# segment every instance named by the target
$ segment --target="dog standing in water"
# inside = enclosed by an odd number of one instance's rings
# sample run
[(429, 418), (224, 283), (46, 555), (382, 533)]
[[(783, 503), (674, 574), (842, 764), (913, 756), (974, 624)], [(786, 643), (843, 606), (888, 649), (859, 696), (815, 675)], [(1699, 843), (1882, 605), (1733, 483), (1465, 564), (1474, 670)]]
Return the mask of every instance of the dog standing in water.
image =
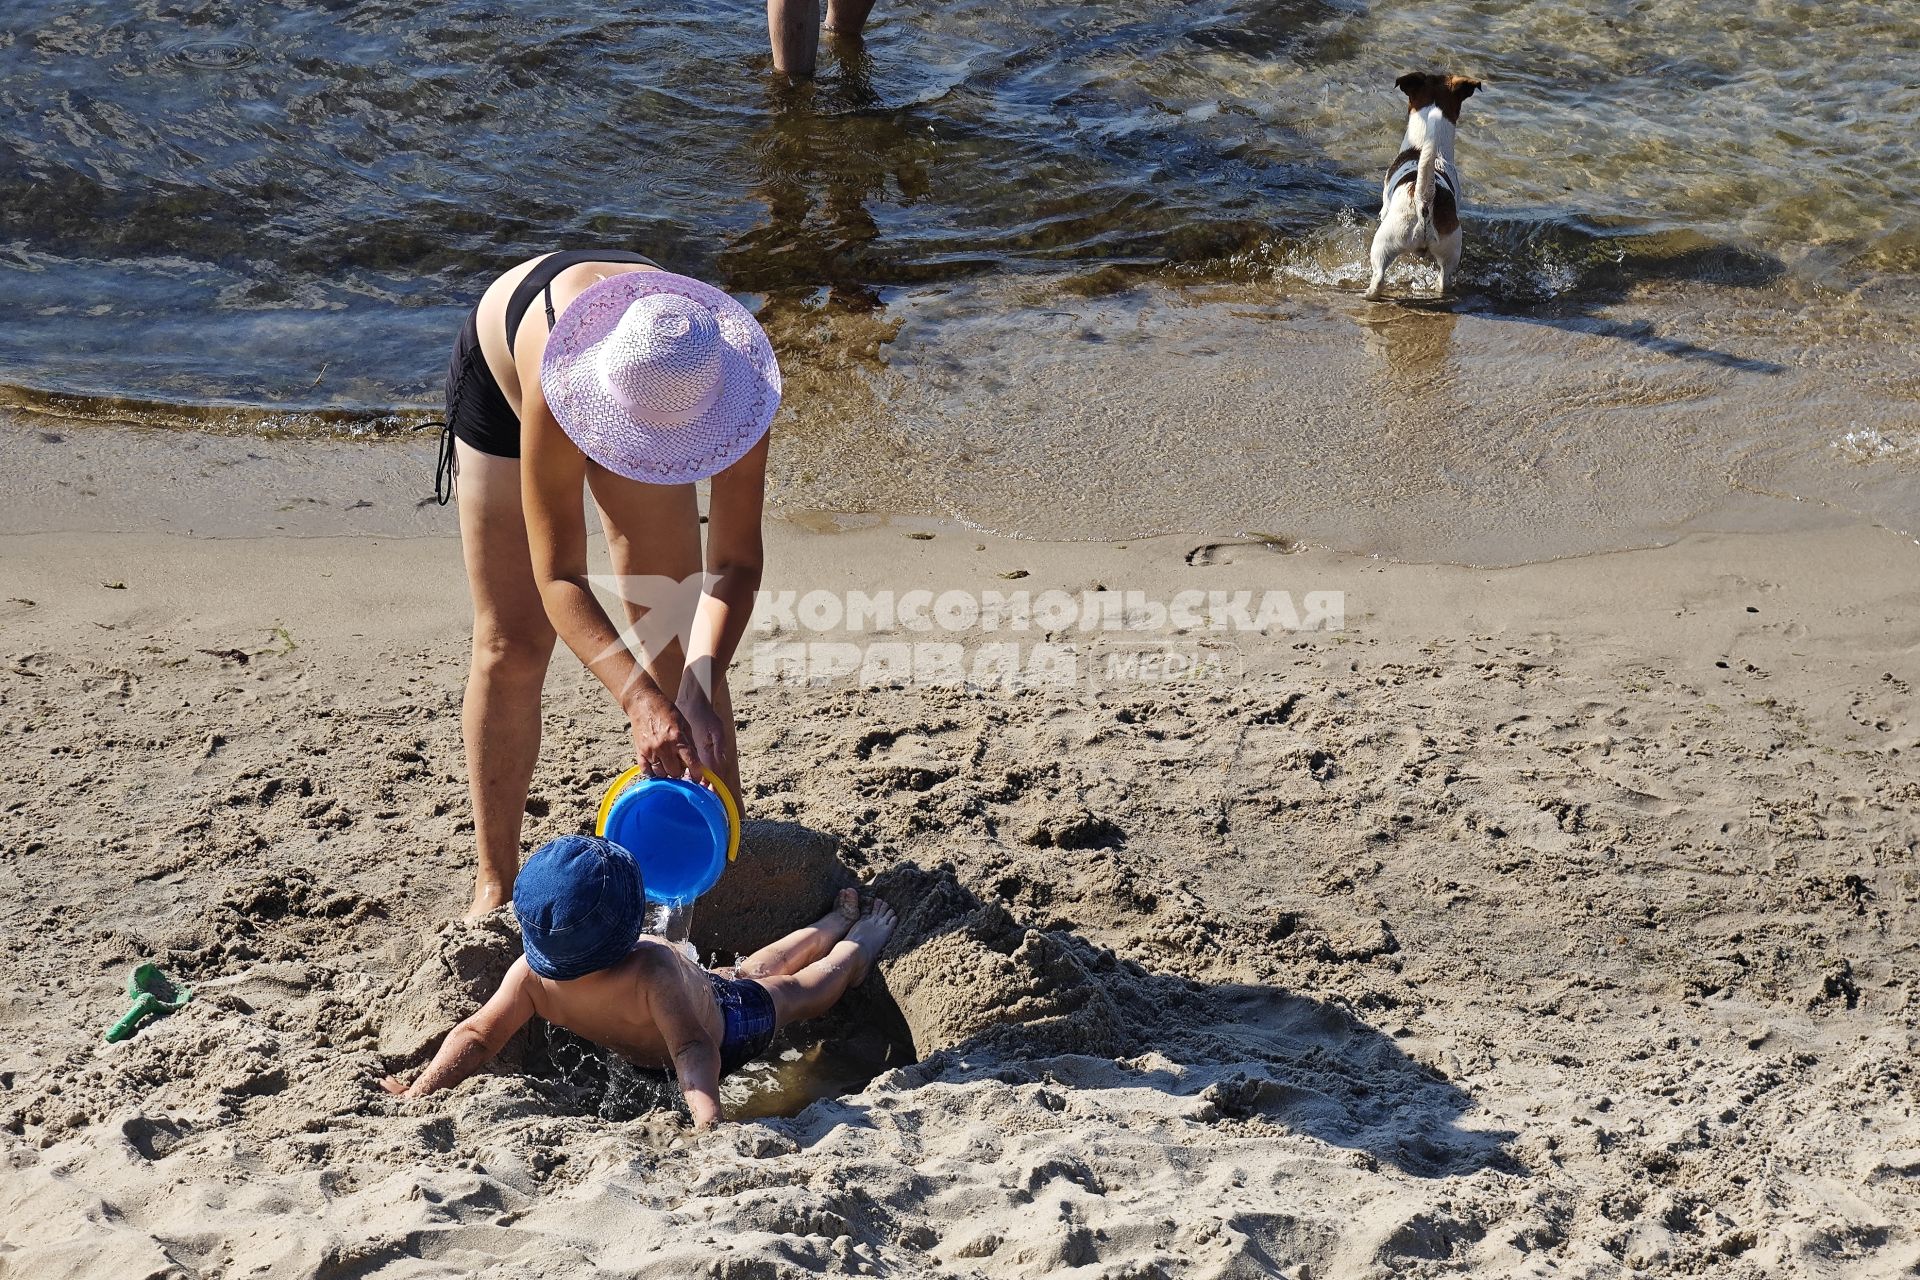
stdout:
[(1426, 254), (1439, 268), (1441, 296), (1448, 295), (1461, 253), (1462, 242), (1458, 212), (1461, 185), (1454, 156), (1454, 140), (1461, 104), (1482, 85), (1477, 81), (1460, 76), (1409, 72), (1395, 82), (1408, 99), (1408, 122), (1400, 151), (1390, 167), (1383, 186), (1380, 225), (1370, 245), (1371, 280), (1365, 296), (1371, 300), (1382, 297), (1385, 272), (1394, 259), (1404, 253)]

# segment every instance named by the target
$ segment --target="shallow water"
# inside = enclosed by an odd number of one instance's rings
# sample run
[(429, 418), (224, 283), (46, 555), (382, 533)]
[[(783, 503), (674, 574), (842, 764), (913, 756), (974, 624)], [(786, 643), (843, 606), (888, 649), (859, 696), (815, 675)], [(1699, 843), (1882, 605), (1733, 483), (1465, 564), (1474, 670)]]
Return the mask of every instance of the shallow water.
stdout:
[[(864, 48), (826, 49), (819, 83), (792, 88), (767, 77), (764, 24), (751, 5), (682, 2), (635, 8), (491, 0), (143, 1), (89, 5), (17, 0), (0, 15), (0, 105), (12, 122), (0, 144), (0, 299), (20, 322), (0, 329), (0, 400), (139, 420), (301, 431), (363, 429), (391, 411), (433, 406), (458, 317), (494, 272), (559, 244), (620, 244), (717, 281), (761, 306), (797, 387), (866, 379), (889, 415), (854, 447), (884, 457), (897, 439), (943, 438), (952, 420), (902, 416), (923, 387), (901, 389), (900, 328), (929, 335), (951, 296), (1008, 299), (998, 346), (952, 358), (963, 376), (1046, 364), (1037, 328), (1117, 289), (1277, 286), (1329, 306), (1354, 287), (1380, 174), (1395, 149), (1403, 107), (1390, 82), (1410, 65), (1462, 71), (1488, 83), (1466, 106), (1459, 150), (1470, 208), (1465, 313), (1527, 323), (1652, 324), (1615, 318), (1648, 289), (1710, 291), (1717, 305), (1771, 318), (1731, 353), (1681, 333), (1667, 350), (1721, 350), (1744, 375), (1841, 343), (1850, 307), (1899, 314), (1920, 268), (1920, 156), (1910, 141), (1920, 26), (1907, 3), (1608, 0), (1505, 5), (1473, 0), (1208, 0), (1165, 6), (883, 0)], [(926, 500), (910, 481), (891, 507), (927, 507), (1013, 531), (1046, 531), (967, 500)], [(1207, 523), (1204, 505), (1141, 512), (1080, 532), (1110, 535)], [(787, 420), (802, 453), (843, 434), (800, 394)], [(1372, 464), (1308, 422), (1291, 433), (1350, 471)], [(1152, 379), (1198, 381), (1162, 348), (1135, 349)], [(1236, 479), (1201, 467), (1174, 487), (1237, 490)], [(1230, 434), (1271, 426), (1227, 402)], [(955, 450), (904, 456), (895, 477)]]
[(803, 1026), (784, 1034), (765, 1058), (748, 1064), (721, 1084), (722, 1105), (728, 1116), (738, 1120), (795, 1116), (815, 1101), (860, 1092), (873, 1079), (885, 1071), (912, 1063), (911, 1049), (874, 1026), (855, 1024), (843, 1017), (829, 1030)]
[[(781, 1031), (768, 1053), (721, 1081), (720, 1094), (724, 1115), (738, 1121), (797, 1115), (814, 1102), (858, 1092), (883, 1071), (911, 1064), (913, 1055), (903, 1035), (892, 1035), (878, 1023), (837, 1010), (825, 1018)], [(529, 1035), (528, 1072), (563, 1089), (571, 1107), (609, 1119), (624, 1120), (658, 1109), (681, 1106), (679, 1091), (669, 1072), (640, 1069), (587, 1041), (544, 1023), (537, 1023)]]

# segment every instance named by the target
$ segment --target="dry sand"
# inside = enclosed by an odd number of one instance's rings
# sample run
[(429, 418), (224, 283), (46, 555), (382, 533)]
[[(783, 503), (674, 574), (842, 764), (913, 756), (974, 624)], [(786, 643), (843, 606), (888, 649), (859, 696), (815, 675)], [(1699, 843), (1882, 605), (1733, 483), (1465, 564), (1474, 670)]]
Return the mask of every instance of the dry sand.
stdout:
[[(506, 917), (459, 926), (471, 858), (457, 724), (467, 615), (449, 515), (418, 509), (414, 450), (193, 440), (135, 510), (82, 453), (117, 447), (99, 428), (0, 515), (0, 922), (0, 1277), (792, 1276), (1897, 1276), (1920, 1272), (1920, 1079), (1914, 933), (1920, 896), (1917, 548), (1874, 527), (1692, 537), (1672, 547), (1497, 571), (1405, 566), (1234, 540), (1045, 545), (886, 522), (774, 521), (769, 582), (803, 587), (1343, 589), (1345, 631), (1236, 637), (1239, 679), (1070, 691), (759, 689), (741, 696), (749, 845), (724, 892), (758, 914), (702, 903), (703, 937), (735, 944), (818, 909), (839, 874), (897, 903), (905, 923), (850, 1018), (906, 1028), (916, 1061), (794, 1115), (687, 1133), (671, 1102), (535, 1036), (451, 1094), (406, 1103), (374, 1092), (373, 1078), (416, 1061), (516, 951)], [(627, 750), (618, 720), (564, 654), (553, 666), (528, 842), (580, 828)], [(119, 1047), (101, 1044), (131, 964), (146, 957), (196, 986), (193, 1003)]]

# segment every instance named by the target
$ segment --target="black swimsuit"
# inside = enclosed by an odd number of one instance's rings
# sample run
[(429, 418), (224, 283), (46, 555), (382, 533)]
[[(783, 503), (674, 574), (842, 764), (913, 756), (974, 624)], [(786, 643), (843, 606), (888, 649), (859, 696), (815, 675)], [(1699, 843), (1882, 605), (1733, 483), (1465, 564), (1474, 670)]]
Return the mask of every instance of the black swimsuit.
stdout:
[[(443, 437), (440, 470), (451, 480), (452, 439), (457, 438), (478, 451), (495, 457), (516, 458), (520, 456), (520, 423), (482, 354), (477, 326), (478, 304), (465, 320), (452, 354), (446, 382), (446, 433)], [(659, 264), (640, 254), (618, 250), (579, 250), (556, 252), (541, 260), (516, 286), (504, 311), (508, 351), (512, 350), (517, 331), (536, 295), (544, 294), (546, 316), (551, 330), (555, 316), (550, 284), (559, 273), (581, 263), (635, 263), (658, 268)], [(452, 485), (447, 483), (441, 502), (451, 495)], [(436, 493), (442, 490), (441, 476), (436, 475)]]

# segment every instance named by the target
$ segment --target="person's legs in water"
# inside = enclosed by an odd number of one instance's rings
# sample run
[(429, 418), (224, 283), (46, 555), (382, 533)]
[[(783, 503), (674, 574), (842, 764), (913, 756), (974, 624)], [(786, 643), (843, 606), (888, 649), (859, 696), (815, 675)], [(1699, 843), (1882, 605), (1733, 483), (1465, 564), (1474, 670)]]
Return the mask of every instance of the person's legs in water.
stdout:
[[(768, 23), (774, 70), (795, 77), (810, 77), (815, 73), (822, 20), (820, 0), (768, 0)], [(825, 30), (839, 39), (858, 41), (875, 0), (828, 0), (824, 21)]]
[(858, 37), (862, 33), (868, 17), (874, 5), (874, 0), (828, 0), (824, 24), (828, 31), (844, 37)]
[(767, 0), (769, 34), (774, 71), (796, 77), (810, 77), (815, 73), (821, 17), (819, 0)]
[(755, 978), (772, 998), (779, 1027), (821, 1016), (840, 1000), (848, 989), (865, 980), (871, 965), (892, 934), (898, 919), (887, 903), (876, 899), (826, 954), (790, 974)]
[(521, 831), (529, 785), (539, 752), (542, 689), (555, 639), (534, 580), (521, 501), (519, 460), (487, 454), (456, 440), (457, 498), (462, 546), (474, 611), (472, 659), (463, 702), (462, 725), (478, 855), (476, 882), (469, 917), (477, 917), (509, 901), (518, 869)]
[(841, 940), (860, 916), (858, 893), (851, 887), (840, 891), (831, 910), (818, 920), (756, 951), (742, 961), (736, 968), (737, 976), (756, 980), (793, 974), (827, 955), (833, 946)]

